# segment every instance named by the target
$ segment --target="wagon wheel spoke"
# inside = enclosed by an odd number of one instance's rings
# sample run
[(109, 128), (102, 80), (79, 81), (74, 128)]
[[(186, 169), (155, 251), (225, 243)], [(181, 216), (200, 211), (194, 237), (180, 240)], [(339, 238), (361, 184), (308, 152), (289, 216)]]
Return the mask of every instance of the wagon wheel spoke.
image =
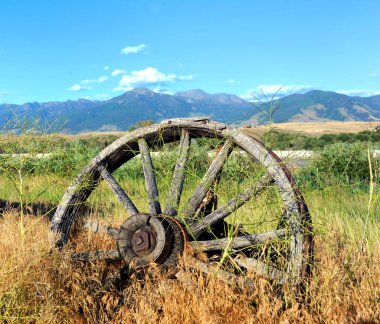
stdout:
[(143, 138), (139, 138), (138, 143), (139, 149), (142, 161), (145, 180), (146, 189), (148, 194), (149, 212), (152, 214), (161, 214), (161, 209), (160, 204), (158, 198), (158, 190), (155, 176), (154, 172), (153, 165), (149, 149), (147, 142)]
[[(218, 200), (218, 198), (216, 194), (221, 178), (221, 172), (220, 170), (214, 181), (211, 185), (210, 188), (203, 199), (200, 205), (197, 209), (194, 215), (195, 220), (196, 219), (210, 213), (217, 208)], [(220, 148), (216, 153), (215, 157), (216, 157), (220, 150)]]
[(77, 261), (82, 261), (86, 262), (91, 261), (103, 261), (114, 262), (119, 261), (123, 259), (122, 257), (117, 250), (106, 250), (102, 251), (97, 251), (85, 252), (75, 253), (71, 256), (72, 260)]
[(187, 204), (184, 211), (184, 215), (185, 219), (194, 216), (198, 208), (202, 202), (210, 188), (217, 178), (222, 169), (225, 162), (232, 151), (233, 147), (233, 143), (231, 139), (227, 139), (219, 152), (216, 157), (212, 162), (198, 185), (195, 189)]
[(213, 188), (206, 193), (205, 197), (202, 201), (200, 205), (197, 209), (194, 215), (195, 220), (196, 219), (212, 212), (213, 209), (216, 209), (217, 205), (217, 195), (215, 195), (216, 190), (217, 192), (218, 180), (220, 178), (217, 178), (214, 183)]
[(257, 234), (251, 234), (229, 238), (224, 238), (212, 240), (204, 241), (194, 241), (189, 243), (194, 247), (203, 251), (209, 251), (231, 249), (240, 249), (249, 247), (254, 245), (266, 243), (282, 238), (286, 235), (286, 229), (281, 229), (279, 230), (271, 231), (263, 233)]
[(188, 129), (181, 129), (181, 136), (179, 152), (179, 156), (175, 166), (175, 168), (171, 185), (167, 199), (165, 209), (165, 214), (169, 215), (174, 216), (176, 215), (182, 192), (185, 175), (186, 162), (187, 162), (189, 146), (190, 146), (190, 135)]
[(243, 258), (237, 257), (233, 259), (239, 266), (244, 268), (248, 271), (250, 271), (258, 275), (264, 276), (270, 279), (275, 280), (280, 280), (280, 283), (286, 280), (286, 274), (282, 271), (273, 266), (261, 261), (257, 260), (253, 258)]
[(130, 216), (131, 216), (138, 213), (139, 212), (135, 205), (134, 204), (125, 192), (121, 187), (117, 181), (107, 169), (103, 166), (99, 166), (98, 169), (100, 171), (101, 175), (111, 189), (123, 205), (129, 215)]
[(196, 221), (189, 225), (189, 231), (192, 236), (196, 238), (201, 234), (209, 227), (214, 224), (224, 219), (253, 198), (257, 196), (270, 185), (273, 181), (272, 175), (266, 174), (256, 183), (247, 189), (236, 197), (232, 199), (225, 205), (217, 209), (200, 220)]
[(106, 234), (111, 237), (115, 239), (117, 239), (119, 231), (119, 229), (109, 226), (91, 220), (87, 220), (84, 225), (85, 228), (96, 234), (98, 233), (102, 234)]
[[(230, 272), (220, 268), (219, 264), (214, 264), (214, 265), (203, 262), (193, 257), (188, 256), (187, 259), (188, 263), (187, 264), (190, 268), (194, 268), (199, 271), (214, 276), (218, 279), (223, 281), (229, 284), (233, 283), (234, 284), (238, 284), (245, 287), (254, 288), (253, 282), (247, 278), (242, 278)], [(176, 274), (177, 279), (186, 283), (187, 283), (184, 273), (181, 271)]]

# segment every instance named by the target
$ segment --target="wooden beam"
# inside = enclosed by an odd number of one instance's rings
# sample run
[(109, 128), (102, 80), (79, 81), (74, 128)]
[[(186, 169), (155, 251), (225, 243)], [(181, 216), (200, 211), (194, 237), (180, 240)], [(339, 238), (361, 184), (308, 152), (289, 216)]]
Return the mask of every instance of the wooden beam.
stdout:
[(210, 165), (208, 169), (200, 182), (194, 191), (186, 206), (184, 213), (184, 218), (191, 218), (195, 213), (202, 201), (216, 179), (218, 175), (222, 169), (225, 162), (228, 157), (232, 151), (233, 143), (231, 139), (227, 139), (223, 146), (215, 158)]
[(280, 238), (284, 236), (286, 232), (285, 229), (281, 229), (273, 231), (257, 234), (252, 234), (241, 236), (204, 241), (195, 241), (189, 242), (193, 247), (202, 251), (223, 250), (227, 248), (236, 249), (248, 247), (253, 245), (260, 244), (272, 241)]
[(118, 229), (113, 227), (101, 224), (95, 221), (89, 220), (87, 220), (84, 225), (84, 227), (88, 229), (94, 233), (97, 233), (106, 234), (115, 239), (117, 239), (119, 231)]
[(189, 133), (187, 129), (181, 129), (181, 137), (179, 151), (179, 156), (175, 166), (173, 177), (170, 190), (167, 198), (165, 210), (165, 214), (173, 216), (177, 214), (178, 207), (183, 188), (183, 186), (185, 175), (186, 164), (188, 156), (188, 152), (190, 144), (190, 137)]
[(116, 180), (108, 170), (102, 165), (98, 168), (101, 174), (101, 175), (111, 189), (115, 194), (126, 210), (128, 212), (129, 216), (139, 213), (138, 209), (136, 207), (128, 196)]
[(217, 209), (206, 216), (203, 219), (196, 221), (189, 226), (189, 232), (191, 236), (196, 238), (202, 233), (209, 227), (225, 218), (235, 211), (247, 202), (258, 195), (273, 181), (271, 176), (265, 175), (261, 180), (254, 185), (250, 187), (240, 194), (235, 198), (231, 199), (227, 204)]
[(146, 189), (148, 194), (149, 212), (152, 214), (161, 214), (161, 209), (158, 197), (158, 190), (155, 176), (154, 172), (153, 165), (149, 149), (145, 139), (141, 138), (138, 141), (139, 148), (142, 161), (145, 180)]
[[(249, 278), (245, 277), (238, 276), (228, 271), (222, 269), (216, 264), (212, 265), (201, 261), (193, 257), (187, 256), (186, 258), (188, 266), (196, 269), (202, 272), (216, 277), (216, 278), (225, 282), (228, 284), (235, 284), (241, 287), (255, 288), (253, 283)], [(178, 279), (186, 284), (189, 284), (189, 281), (185, 277), (181, 271), (177, 275)]]
[(251, 258), (235, 258), (234, 260), (238, 265), (247, 269), (247, 270), (259, 275), (264, 276), (270, 279), (275, 280), (279, 280), (282, 282), (285, 280), (286, 276), (284, 272), (276, 268), (275, 267), (261, 261)]

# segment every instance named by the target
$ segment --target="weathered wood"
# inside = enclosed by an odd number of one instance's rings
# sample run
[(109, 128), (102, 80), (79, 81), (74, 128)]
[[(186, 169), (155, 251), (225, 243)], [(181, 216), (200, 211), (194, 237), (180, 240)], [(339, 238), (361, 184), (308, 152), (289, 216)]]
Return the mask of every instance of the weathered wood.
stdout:
[(206, 241), (192, 241), (190, 244), (194, 247), (203, 251), (219, 250), (223, 250), (227, 248), (236, 249), (248, 247), (254, 245), (268, 242), (284, 237), (286, 233), (285, 229), (278, 230), (257, 234), (252, 234), (241, 236), (234, 237), (230, 238), (224, 238)]
[[(213, 264), (208, 264), (197, 259), (193, 257), (187, 256), (187, 265), (196, 269), (204, 273), (214, 276), (218, 279), (223, 281), (229, 284), (234, 284), (251, 288), (255, 288), (253, 282), (246, 277), (240, 277), (228, 271), (221, 269), (218, 264), (211, 265)], [(179, 278), (182, 279), (183, 275), (179, 271)]]
[(122, 260), (122, 257), (117, 250), (107, 250), (105, 251), (98, 251), (86, 252), (76, 253), (71, 256), (72, 260), (77, 261), (81, 261), (85, 262), (92, 261), (97, 261), (101, 260), (111, 262), (118, 261)]
[(161, 214), (161, 209), (158, 196), (158, 190), (155, 176), (154, 172), (153, 165), (148, 146), (144, 138), (140, 138), (138, 141), (139, 148), (142, 161), (146, 188), (148, 195), (149, 210), (151, 214)]
[[(214, 182), (202, 201), (195, 212), (194, 216), (195, 220), (203, 217), (203, 215), (207, 215), (211, 213), (212, 211), (217, 209), (218, 203), (218, 195), (216, 194), (221, 178), (221, 170), (217, 175)], [(214, 154), (213, 157), (214, 159), (220, 151), (222, 147), (221, 145)]]
[(89, 220), (87, 220), (84, 225), (85, 228), (96, 234), (98, 233), (102, 234), (106, 234), (111, 237), (115, 239), (117, 239), (119, 231), (118, 229), (113, 227), (101, 224), (95, 221)]
[(107, 170), (107, 169), (102, 165), (98, 168), (101, 174), (101, 175), (111, 189), (115, 194), (126, 210), (128, 212), (129, 216), (139, 213), (138, 209), (136, 207), (128, 196), (113, 176)]
[(180, 118), (176, 118), (166, 119), (161, 121), (161, 124), (170, 124), (168, 125), (174, 124), (178, 125), (179, 124), (192, 122), (197, 123), (205, 123), (203, 124), (210, 122), (210, 117), (206, 117), (200, 116), (201, 117), (196, 117)]
[(226, 160), (232, 151), (233, 143), (231, 139), (227, 139), (219, 152), (208, 168), (202, 179), (194, 191), (191, 197), (188, 202), (186, 207), (184, 211), (184, 218), (191, 218), (195, 213), (205, 196), (215, 181), (223, 167)]
[(282, 282), (286, 277), (285, 273), (275, 267), (261, 261), (251, 258), (235, 258), (234, 260), (239, 266), (243, 267), (249, 271), (259, 275), (264, 276), (270, 279), (275, 280), (279, 280)]
[(196, 238), (210, 226), (225, 218), (235, 211), (247, 202), (261, 193), (273, 180), (271, 176), (267, 174), (261, 178), (261, 180), (256, 183), (252, 186), (246, 189), (243, 193), (239, 194), (236, 198), (231, 199), (227, 204), (217, 209), (203, 218), (189, 225), (188, 230), (192, 237)]
[(175, 166), (175, 168), (171, 185), (167, 199), (165, 210), (165, 214), (171, 215), (172, 216), (176, 215), (182, 192), (185, 175), (186, 162), (187, 162), (189, 146), (190, 146), (190, 137), (189, 133), (187, 129), (181, 129), (181, 136), (179, 152), (179, 156)]
[(165, 144), (177, 139), (181, 129), (187, 129), (193, 137), (217, 138), (221, 140), (229, 137), (234, 144), (263, 166), (274, 179), (276, 185), (279, 189), (285, 209), (289, 212), (286, 221), (289, 228), (289, 237), (288, 244), (291, 257), (287, 257), (288, 265), (288, 271), (294, 278), (303, 278), (305, 273), (309, 273), (309, 267), (312, 257), (313, 241), (310, 215), (302, 196), (297, 189), (294, 180), (283, 162), (277, 159), (276, 155), (255, 139), (227, 125), (205, 119), (189, 118), (191, 119), (175, 119), (159, 124), (137, 129), (128, 133), (114, 142), (97, 155), (81, 172), (66, 191), (53, 217), (51, 229), (58, 234), (60, 239), (57, 245), (62, 246), (67, 243), (74, 221), (80, 214), (81, 207), (98, 184), (100, 176), (98, 169), (99, 165), (107, 165), (108, 172), (112, 172), (135, 156), (138, 149), (138, 138), (145, 138), (149, 146), (154, 144), (159, 137)]

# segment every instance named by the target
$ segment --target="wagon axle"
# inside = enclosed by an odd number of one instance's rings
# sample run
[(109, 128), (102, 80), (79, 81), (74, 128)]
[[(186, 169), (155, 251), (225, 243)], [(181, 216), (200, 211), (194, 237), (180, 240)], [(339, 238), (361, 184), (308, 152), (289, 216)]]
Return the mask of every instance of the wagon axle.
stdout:
[[(137, 267), (145, 267), (154, 262), (160, 265), (171, 265), (170, 262), (175, 260), (179, 254), (183, 254), (185, 241), (187, 240), (185, 232), (182, 226), (179, 222), (173, 221), (170, 217), (162, 215), (152, 215), (144, 213), (131, 216), (124, 222), (119, 231), (116, 241), (118, 252), (121, 258), (128, 264), (133, 262)], [(172, 253), (176, 250), (175, 254)]]

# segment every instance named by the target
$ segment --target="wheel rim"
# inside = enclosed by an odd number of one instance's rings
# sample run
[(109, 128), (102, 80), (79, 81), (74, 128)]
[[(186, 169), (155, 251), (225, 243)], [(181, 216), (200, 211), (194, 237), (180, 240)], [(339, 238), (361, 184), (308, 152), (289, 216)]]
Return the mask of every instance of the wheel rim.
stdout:
[[(255, 139), (231, 127), (202, 118), (197, 119), (175, 119), (133, 131), (117, 140), (101, 152), (76, 178), (67, 190), (53, 218), (52, 230), (61, 235), (58, 245), (62, 246), (67, 242), (72, 225), (79, 214), (79, 210), (101, 179), (104, 179), (123, 204), (126, 211), (131, 217), (140, 213), (132, 201), (113, 177), (111, 173), (139, 153), (142, 161), (150, 215), (159, 215), (170, 216), (178, 222), (177, 207), (183, 188), (186, 164), (191, 138), (215, 138), (225, 141), (194, 192), (181, 212), (181, 222), (185, 223), (186, 232), (182, 240), (188, 235), (191, 241), (190, 245), (196, 250), (208, 251), (232, 249), (236, 250), (247, 246), (258, 245), (287, 237), (287, 252), (277, 257), (286, 259), (286, 269), (279, 270), (252, 257), (253, 251), (248, 259), (234, 260), (245, 269), (252, 269), (252, 261), (256, 272), (281, 282), (290, 280), (294, 284), (299, 285), (308, 273), (312, 249), (311, 222), (307, 207), (289, 171), (281, 160), (261, 143)], [(202, 233), (215, 224), (224, 220), (232, 213), (263, 191), (272, 180), (278, 189), (286, 211), (281, 219), (286, 219), (286, 229), (280, 226), (274, 230), (257, 234), (240, 234), (238, 238), (224, 237), (202, 241)], [(210, 191), (209, 185), (216, 183), (224, 164), (229, 157), (233, 147), (238, 147), (259, 163), (265, 170), (265, 175), (255, 184), (224, 205), (207, 213), (200, 219), (194, 220), (194, 216), (200, 209), (202, 202)], [(164, 208), (160, 206), (158, 189), (152, 163), (149, 147), (157, 147), (164, 143), (170, 143), (180, 139), (179, 151), (173, 174), (173, 178)], [(86, 258), (94, 256), (106, 259), (111, 256), (116, 260), (126, 257), (119, 250), (104, 254), (98, 252), (90, 254), (86, 254)], [(117, 237), (122, 231), (123, 227), (112, 234)], [(169, 227), (177, 226), (171, 221)], [(162, 263), (165, 261), (156, 259), (155, 262)], [(281, 271), (281, 276), (275, 275), (277, 271)], [(182, 253), (184, 249), (179, 249), (178, 254)]]

